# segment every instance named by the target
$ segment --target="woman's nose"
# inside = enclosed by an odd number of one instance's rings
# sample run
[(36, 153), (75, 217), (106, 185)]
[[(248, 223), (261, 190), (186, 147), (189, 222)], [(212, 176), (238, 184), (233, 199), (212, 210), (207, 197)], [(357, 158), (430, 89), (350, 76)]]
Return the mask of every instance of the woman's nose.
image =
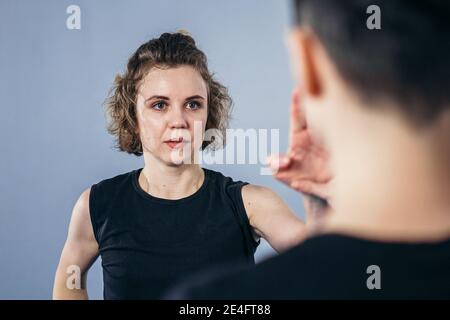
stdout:
[(180, 108), (173, 108), (169, 114), (168, 124), (170, 128), (187, 128), (188, 124), (184, 113), (182, 109)]

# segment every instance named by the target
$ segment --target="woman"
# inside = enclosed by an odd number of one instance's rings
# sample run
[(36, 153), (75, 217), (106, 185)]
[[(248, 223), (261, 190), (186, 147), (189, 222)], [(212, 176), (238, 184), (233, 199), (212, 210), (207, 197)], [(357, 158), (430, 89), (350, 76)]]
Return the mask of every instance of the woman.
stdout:
[[(258, 244), (257, 237), (265, 238), (275, 250), (282, 251), (300, 242), (305, 236), (305, 226), (278, 196), (268, 189), (228, 178), (217, 172), (201, 168), (196, 160), (199, 149), (214, 148), (214, 143), (203, 140), (206, 130), (215, 129), (223, 133), (227, 125), (231, 102), (226, 88), (214, 80), (208, 69), (206, 57), (190, 36), (180, 33), (165, 33), (139, 47), (129, 60), (125, 74), (117, 76), (114, 87), (106, 105), (110, 132), (117, 138), (118, 148), (122, 151), (144, 157), (145, 167), (96, 183), (82, 193), (73, 210), (68, 235), (56, 274), (53, 295), (56, 299), (87, 299), (86, 275), (89, 268), (100, 254), (102, 258), (105, 299), (135, 299), (156, 298), (169, 285), (183, 277), (211, 266), (228, 263), (254, 264), (253, 254)], [(82, 280), (78, 289), (71, 289), (66, 284), (68, 276), (67, 270), (77, 266)], [(201, 128), (200, 136), (194, 129)]]

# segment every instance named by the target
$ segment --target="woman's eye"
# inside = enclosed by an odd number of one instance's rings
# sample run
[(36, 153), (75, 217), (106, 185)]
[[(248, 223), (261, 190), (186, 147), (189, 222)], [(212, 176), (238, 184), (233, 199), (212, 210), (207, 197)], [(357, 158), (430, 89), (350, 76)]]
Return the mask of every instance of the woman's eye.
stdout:
[(190, 109), (197, 109), (201, 108), (201, 104), (195, 101), (191, 101), (187, 103), (187, 108)]
[(153, 103), (152, 108), (159, 111), (163, 110), (166, 105), (166, 103), (164, 102), (159, 102), (154, 104)]

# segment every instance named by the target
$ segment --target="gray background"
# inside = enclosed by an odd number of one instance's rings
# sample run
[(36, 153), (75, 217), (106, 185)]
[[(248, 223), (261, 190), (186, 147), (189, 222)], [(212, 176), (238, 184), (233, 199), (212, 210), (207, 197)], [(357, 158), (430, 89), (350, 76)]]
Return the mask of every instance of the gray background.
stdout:
[[(2, 141), (0, 163), (0, 299), (51, 299), (54, 274), (65, 239), (72, 208), (82, 190), (99, 181), (143, 166), (143, 159), (113, 150), (113, 137), (106, 133), (102, 105), (115, 74), (122, 71), (129, 56), (140, 44), (164, 32), (185, 28), (192, 34), (200, 48), (208, 55), (210, 67), (229, 89), (235, 103), (232, 128), (280, 128), (281, 151), (287, 147), (290, 92), (293, 84), (289, 67), (288, 53), (284, 44), (284, 36), (289, 24), (289, 2), (277, 0), (215, 1), (202, 0), (178, 1), (108, 1), (104, 0), (86, 1), (32, 1), (0, 0), (0, 112)], [(215, 165), (210, 167), (236, 179), (267, 186), (277, 191), (300, 217), (304, 216), (299, 195), (268, 176), (260, 176), (260, 165)], [(101, 299), (103, 291), (100, 258), (89, 272), (88, 287), (90, 298)], [(81, 7), (81, 30), (67, 30), (66, 25), (66, 8), (73, 3)], [(257, 261), (275, 253), (264, 241), (257, 251)]]

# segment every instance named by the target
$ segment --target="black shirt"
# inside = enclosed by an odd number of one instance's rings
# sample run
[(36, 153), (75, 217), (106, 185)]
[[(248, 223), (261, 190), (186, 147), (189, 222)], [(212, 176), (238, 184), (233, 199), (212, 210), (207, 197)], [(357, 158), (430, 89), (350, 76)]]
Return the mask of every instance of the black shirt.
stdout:
[(313, 237), (303, 243), (279, 256), (267, 260), (251, 268), (245, 267), (233, 272), (221, 271), (219, 276), (210, 275), (190, 280), (170, 291), (165, 297), (171, 299), (376, 299), (450, 299), (450, 240), (434, 243), (418, 243), (412, 244), (400, 243), (377, 242), (341, 235), (333, 234)]
[(242, 263), (246, 265), (254, 265), (254, 253), (258, 243), (254, 240), (242, 200), (241, 189), (246, 183), (232, 179), (212, 170), (204, 169), (205, 177), (203, 184), (195, 193), (183, 199), (175, 200), (156, 198), (145, 192), (137, 182), (141, 168), (100, 182), (91, 187), (90, 200), (90, 213), (95, 237), (98, 243), (102, 263), (105, 299), (149, 299), (158, 298), (165, 288), (193, 273), (216, 265)]

